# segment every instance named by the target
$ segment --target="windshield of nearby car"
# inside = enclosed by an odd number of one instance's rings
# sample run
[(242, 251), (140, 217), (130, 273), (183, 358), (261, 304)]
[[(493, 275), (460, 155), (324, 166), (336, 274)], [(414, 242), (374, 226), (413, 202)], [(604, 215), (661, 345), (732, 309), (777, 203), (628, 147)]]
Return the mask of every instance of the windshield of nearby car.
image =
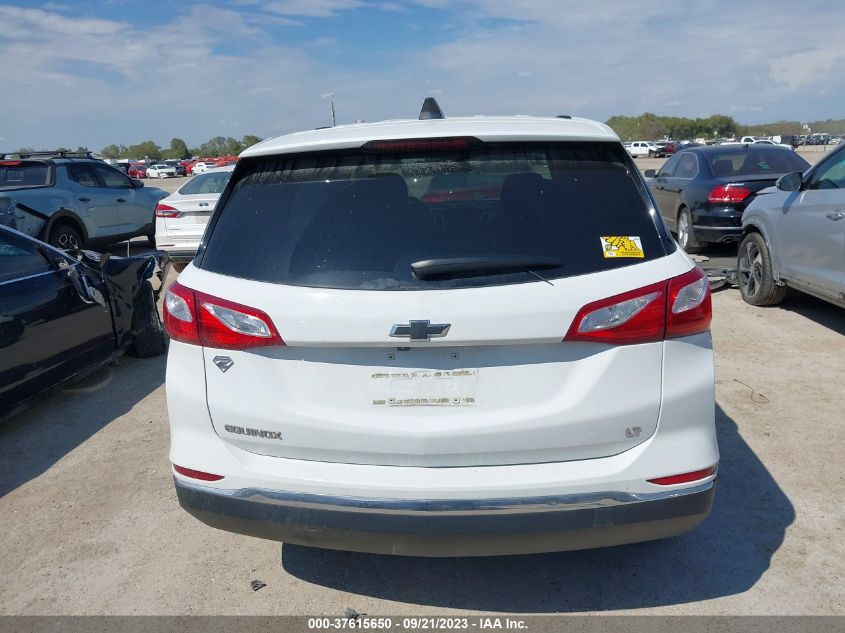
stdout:
[[(211, 226), (199, 266), (213, 272), (260, 281), (316, 287), (383, 290), (444, 289), (537, 281), (537, 274), (549, 280), (623, 267), (664, 256), (673, 245), (663, 239), (634, 176), (625, 150), (617, 143), (492, 143), (463, 151), (443, 153), (370, 153), (354, 150), (244, 159), (236, 186)], [(628, 256), (614, 257), (619, 247), (627, 249)]]
[(44, 163), (35, 161), (9, 160), (0, 160), (0, 189), (7, 188), (39, 186), (44, 186), (49, 184), (50, 175), (48, 166)]
[(715, 177), (758, 175), (775, 175), (807, 170), (809, 163), (789, 149), (783, 148), (775, 148), (760, 150), (760, 144), (754, 150), (715, 152), (706, 154)]
[(221, 194), (230, 177), (232, 172), (228, 171), (214, 171), (195, 176), (182, 187), (177, 192), (182, 195), (211, 194)]

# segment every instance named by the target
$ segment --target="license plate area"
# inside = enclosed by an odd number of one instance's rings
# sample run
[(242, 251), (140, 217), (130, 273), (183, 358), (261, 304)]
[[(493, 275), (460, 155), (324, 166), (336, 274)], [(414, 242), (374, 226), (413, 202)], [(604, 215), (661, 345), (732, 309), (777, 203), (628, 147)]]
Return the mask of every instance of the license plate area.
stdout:
[(371, 373), (372, 405), (378, 407), (410, 407), (431, 406), (440, 407), (447, 406), (458, 407), (475, 406), (477, 402), (478, 368), (434, 369), (387, 368)]

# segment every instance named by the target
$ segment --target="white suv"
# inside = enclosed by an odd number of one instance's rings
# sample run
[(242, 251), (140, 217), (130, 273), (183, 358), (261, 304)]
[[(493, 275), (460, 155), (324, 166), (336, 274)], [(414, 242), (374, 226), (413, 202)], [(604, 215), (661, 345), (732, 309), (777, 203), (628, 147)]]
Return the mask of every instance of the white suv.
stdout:
[(165, 294), (165, 324), (171, 338), (166, 381), (175, 483), (180, 504), (201, 521), (224, 530), (312, 546), (407, 555), (480, 555), (577, 549), (656, 539), (687, 532), (704, 520), (711, 508), (717, 464), (710, 298), (708, 280), (671, 238), (636, 167), (608, 126), (578, 118), (476, 117), (339, 126), (267, 140), (245, 151), (208, 225), (197, 256)]

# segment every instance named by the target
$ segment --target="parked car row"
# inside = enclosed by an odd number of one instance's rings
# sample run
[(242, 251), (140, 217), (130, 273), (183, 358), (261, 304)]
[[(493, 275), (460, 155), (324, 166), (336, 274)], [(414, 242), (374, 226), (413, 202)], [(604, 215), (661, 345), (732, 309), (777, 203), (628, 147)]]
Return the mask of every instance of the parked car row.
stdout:
[(670, 156), (684, 148), (695, 145), (690, 141), (677, 141), (669, 140), (667, 141), (636, 141), (623, 143), (623, 145), (631, 156), (635, 158), (642, 157), (656, 158)]

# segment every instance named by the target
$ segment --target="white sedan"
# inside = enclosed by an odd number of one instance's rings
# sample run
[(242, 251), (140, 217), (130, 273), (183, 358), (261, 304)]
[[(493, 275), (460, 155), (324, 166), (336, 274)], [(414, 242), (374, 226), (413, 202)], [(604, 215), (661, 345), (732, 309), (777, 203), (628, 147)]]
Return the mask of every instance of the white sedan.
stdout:
[(200, 174), (205, 173), (210, 170), (217, 168), (217, 164), (209, 161), (203, 162), (198, 162), (193, 165), (192, 172), (194, 174)]
[(177, 173), (174, 167), (164, 164), (154, 164), (147, 168), (146, 172), (147, 178), (169, 178), (176, 177)]
[(196, 253), (208, 220), (218, 200), (228, 181), (234, 166), (228, 166), (211, 170), (205, 173), (194, 176), (174, 193), (160, 201), (156, 207), (156, 247), (168, 253), (175, 264), (189, 262)]

